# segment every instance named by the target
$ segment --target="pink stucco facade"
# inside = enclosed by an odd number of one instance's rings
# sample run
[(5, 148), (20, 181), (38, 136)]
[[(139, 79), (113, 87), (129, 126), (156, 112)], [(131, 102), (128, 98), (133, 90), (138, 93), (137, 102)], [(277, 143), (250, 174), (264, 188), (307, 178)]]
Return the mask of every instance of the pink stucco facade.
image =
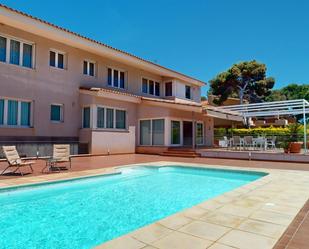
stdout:
[[(27, 101), (31, 102), (30, 124), (28, 126), (0, 124), (0, 141), (30, 140), (37, 141), (64, 141), (65, 139), (87, 145), (90, 153), (133, 153), (140, 140), (139, 120), (152, 119), (164, 119), (164, 146), (171, 146), (171, 129), (170, 124), (172, 120), (185, 121), (203, 123), (203, 145), (211, 146), (213, 142), (213, 119), (204, 115), (200, 104), (200, 96), (202, 83), (184, 75), (144, 61), (125, 53), (114, 50), (65, 32), (47, 24), (43, 24), (31, 18), (7, 9), (0, 7), (0, 37), (32, 44), (32, 68), (12, 64), (9, 60), (0, 62), (0, 99), (9, 100)], [(108, 108), (120, 109), (125, 111), (125, 128), (117, 129), (97, 128), (96, 109), (101, 106)], [(108, 85), (108, 68), (124, 72), (124, 89), (113, 88)], [(159, 84), (160, 97), (144, 93), (142, 87), (143, 77)], [(64, 56), (64, 70), (50, 66), (50, 51), (60, 51)], [(51, 121), (51, 106), (54, 104), (62, 106), (62, 117), (60, 122)], [(86, 105), (91, 108), (90, 127), (83, 128), (83, 109)], [(85, 60), (94, 63), (94, 76), (85, 75), (83, 70)], [(165, 97), (165, 82), (172, 82), (172, 96)], [(190, 99), (186, 98), (186, 85), (190, 90)], [(8, 119), (7, 105), (3, 115)], [(93, 88), (102, 90), (94, 93)], [(103, 91), (111, 88), (113, 92)], [(171, 102), (164, 102), (165, 98)], [(147, 96), (151, 99), (142, 99)]]

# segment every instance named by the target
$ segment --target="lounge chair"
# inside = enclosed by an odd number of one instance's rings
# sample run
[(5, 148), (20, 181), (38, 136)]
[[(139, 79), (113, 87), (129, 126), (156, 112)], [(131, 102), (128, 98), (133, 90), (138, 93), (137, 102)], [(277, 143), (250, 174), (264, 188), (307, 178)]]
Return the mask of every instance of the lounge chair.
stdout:
[(5, 156), (7, 160), (9, 165), (4, 169), (0, 175), (3, 175), (6, 170), (10, 168), (15, 168), (15, 170), (11, 173), (16, 173), (14, 172), (19, 171), (22, 176), (24, 175), (20, 168), (24, 167), (28, 167), (30, 168), (32, 173), (33, 173), (32, 163), (33, 164), (35, 163), (31, 161), (25, 161), (21, 159), (17, 151), (15, 146), (2, 146), (2, 149)]
[(233, 148), (234, 146), (236, 150), (238, 146), (240, 150), (243, 144), (242, 140), (241, 140), (240, 136), (233, 136), (231, 141)]
[[(57, 145), (53, 145), (53, 156), (46, 161), (46, 166), (42, 169), (42, 173), (48, 166), (49, 171), (53, 171), (55, 169), (59, 171), (62, 169), (60, 168), (64, 168), (66, 169), (71, 168), (71, 162), (70, 149), (70, 145), (68, 144), (55, 144)], [(68, 166), (58, 166), (58, 163), (67, 163), (70, 165)]]
[(248, 149), (253, 147), (253, 137), (251, 136), (244, 136), (244, 141), (243, 139), (244, 144), (244, 148)]

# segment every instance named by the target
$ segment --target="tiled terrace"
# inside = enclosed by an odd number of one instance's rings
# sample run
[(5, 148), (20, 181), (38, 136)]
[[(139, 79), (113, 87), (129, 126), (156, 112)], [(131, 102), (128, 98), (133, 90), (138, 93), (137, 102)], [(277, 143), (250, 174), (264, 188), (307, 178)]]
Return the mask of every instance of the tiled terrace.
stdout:
[[(297, 249), (308, 248), (309, 242), (308, 234), (309, 230), (308, 204), (303, 207), (309, 196), (309, 169), (309, 165), (305, 164), (253, 161), (195, 158), (180, 158), (144, 155), (121, 155), (117, 156), (87, 157), (73, 158), (73, 169), (65, 173), (43, 174), (39, 173), (44, 165), (44, 161), (38, 160), (34, 167), (35, 173), (24, 177), (16, 176), (0, 176), (0, 188), (14, 185), (25, 184), (113, 172), (115, 166), (143, 163), (152, 163), (164, 165), (161, 161), (179, 162), (193, 164), (206, 164), (212, 167), (220, 168), (226, 165), (239, 169), (244, 167), (248, 170), (258, 170), (271, 173), (268, 176), (199, 205), (140, 229), (103, 245), (98, 248), (191, 248), (208, 248), (213, 249), (244, 248), (281, 248)], [(0, 162), (0, 170), (4, 167), (6, 163)], [(287, 227), (287, 231), (281, 236)]]

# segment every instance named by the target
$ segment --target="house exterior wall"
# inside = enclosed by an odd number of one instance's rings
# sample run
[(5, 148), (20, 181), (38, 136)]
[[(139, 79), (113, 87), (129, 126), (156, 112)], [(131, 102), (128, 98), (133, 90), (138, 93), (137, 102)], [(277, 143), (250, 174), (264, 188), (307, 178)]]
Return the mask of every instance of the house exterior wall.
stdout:
[[(133, 103), (123, 100), (90, 96), (80, 94), (80, 87), (99, 88), (108, 87), (108, 68), (113, 68), (125, 71), (125, 89), (118, 90), (138, 95), (156, 98), (152, 95), (142, 93), (142, 77), (162, 83), (160, 87), (160, 97), (164, 99), (164, 83), (167, 79), (165, 76), (148, 72), (89, 52), (43, 37), (5, 25), (0, 25), (0, 36), (9, 37), (13, 39), (28, 41), (34, 43), (34, 68), (28, 68), (0, 62), (0, 98), (3, 98), (32, 101), (31, 127), (24, 127), (0, 126), (0, 141), (5, 142), (10, 141), (15, 142), (20, 140), (33, 142), (44, 141), (50, 142), (55, 141), (72, 141), (78, 143), (89, 144), (89, 151), (93, 153), (133, 153), (139, 141), (138, 125), (140, 119), (163, 117), (166, 121), (165, 147), (170, 145), (169, 123), (173, 118), (182, 119), (190, 119), (192, 116), (190, 112), (186, 112), (168, 107), (162, 107)], [(86, 105), (95, 106), (99, 105), (116, 108), (121, 108), (127, 110), (127, 131), (97, 129), (94, 124), (90, 129), (82, 129), (82, 108)], [(65, 53), (65, 70), (49, 66), (49, 52), (52, 49)], [(50, 121), (51, 104), (63, 104), (63, 122), (54, 122)], [(185, 85), (191, 85), (185, 82), (171, 78), (174, 89), (173, 95), (177, 98), (185, 99)], [(89, 60), (95, 62), (95, 77), (83, 74), (83, 60)], [(192, 85), (192, 101), (200, 103), (200, 87)], [(205, 118), (200, 113), (199, 120), (206, 122)]]

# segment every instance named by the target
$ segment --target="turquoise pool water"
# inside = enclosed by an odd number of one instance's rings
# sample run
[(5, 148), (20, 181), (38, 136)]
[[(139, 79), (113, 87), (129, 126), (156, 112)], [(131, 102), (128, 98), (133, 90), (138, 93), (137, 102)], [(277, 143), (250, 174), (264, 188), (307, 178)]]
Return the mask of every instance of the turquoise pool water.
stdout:
[(74, 249), (85, 248), (90, 248), (117, 237), (199, 203), (262, 177), (264, 173), (190, 168), (171, 166), (173, 167), (139, 167), (126, 169), (120, 174), (109, 176), (102, 176), (63, 182), (0, 191), (0, 249), (6, 249), (25, 248), (29, 249), (40, 248)]

